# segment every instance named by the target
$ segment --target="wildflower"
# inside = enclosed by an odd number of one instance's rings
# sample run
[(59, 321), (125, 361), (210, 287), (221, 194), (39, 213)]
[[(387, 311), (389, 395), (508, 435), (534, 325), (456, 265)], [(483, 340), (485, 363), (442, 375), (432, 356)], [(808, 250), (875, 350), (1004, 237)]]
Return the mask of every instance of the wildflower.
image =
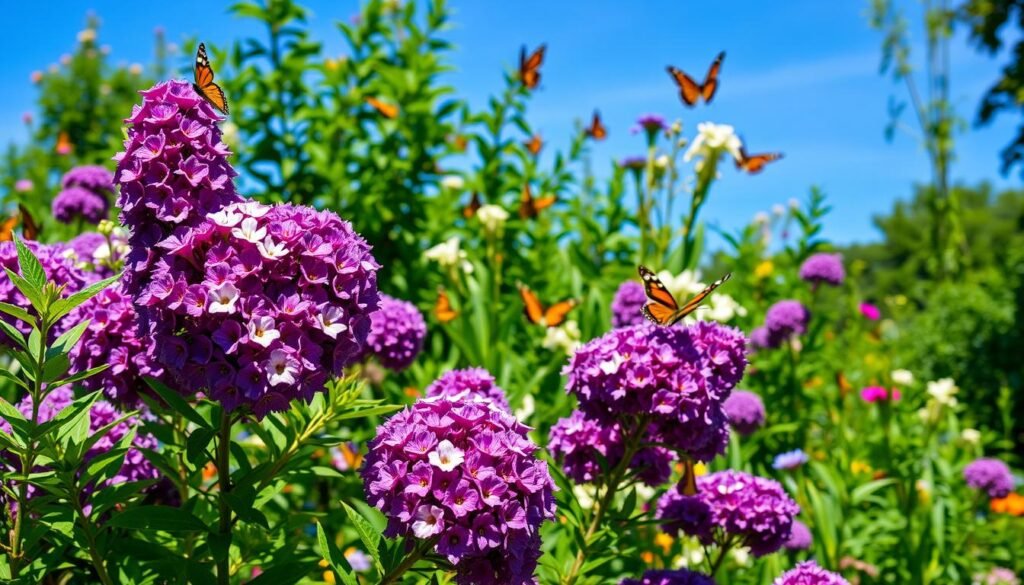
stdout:
[(465, 183), (464, 179), (460, 176), (456, 175), (446, 175), (440, 182), (442, 188), (454, 191), (460, 191), (464, 189)]
[(645, 323), (641, 310), (648, 300), (643, 285), (635, 280), (629, 280), (622, 283), (617, 290), (614, 296), (611, 307), (612, 319), (612, 326), (616, 328)]
[(642, 114), (637, 120), (636, 125), (631, 128), (630, 132), (634, 134), (641, 132), (645, 132), (650, 137), (652, 134), (656, 136), (659, 132), (669, 130), (662, 116), (655, 114)]
[(477, 211), (477, 216), (487, 232), (493, 234), (499, 232), (509, 217), (509, 213), (499, 205), (488, 204), (480, 207)]
[(768, 309), (765, 316), (765, 324), (763, 329), (751, 333), (751, 338), (756, 347), (773, 348), (779, 347), (786, 341), (806, 332), (808, 323), (810, 319), (810, 311), (801, 302), (794, 300), (783, 300), (777, 302)]
[(838, 574), (824, 570), (813, 561), (807, 561), (798, 564), (796, 567), (784, 573), (775, 580), (771, 585), (850, 585), (848, 581)]
[(666, 270), (662, 270), (657, 275), (663, 284), (672, 294), (678, 298), (687, 298), (701, 292), (706, 288), (706, 284), (700, 281), (701, 275), (699, 271), (689, 270), (685, 270), (677, 275), (673, 275)]
[(545, 332), (545, 336), (541, 344), (545, 349), (556, 351), (560, 351), (570, 356), (580, 345), (581, 333), (578, 324), (575, 320), (569, 320), (557, 327), (548, 327)]
[(694, 314), (702, 319), (717, 321), (724, 323), (730, 321), (736, 316), (747, 316), (747, 310), (737, 302), (734, 298), (729, 295), (721, 293), (714, 293), (709, 296), (708, 310), (704, 311), (697, 310)]
[(855, 474), (865, 473), (869, 473), (872, 471), (872, 467), (866, 463), (862, 461), (858, 460), (853, 460), (850, 466), (851, 472)]
[(987, 573), (975, 575), (971, 585), (1020, 585), (1021, 581), (1011, 569), (999, 567), (992, 567)]
[(1014, 478), (1008, 466), (1000, 460), (991, 458), (980, 458), (965, 466), (963, 473), (967, 485), (972, 488), (985, 491), (990, 498), (1004, 498), (1014, 489)]
[(862, 389), (860, 395), (862, 400), (869, 403), (890, 401), (888, 400), (897, 401), (901, 398), (900, 390), (894, 388), (890, 391), (884, 387), (876, 386), (870, 386)]
[(863, 302), (859, 306), (860, 313), (867, 319), (873, 321), (880, 319), (881, 315), (880, 309), (871, 303)]
[(928, 382), (927, 387), (927, 392), (938, 404), (951, 407), (956, 406), (957, 402), (955, 395), (960, 391), (952, 378), (944, 378), (939, 380)]
[(773, 468), (777, 470), (794, 470), (804, 465), (809, 460), (807, 455), (802, 449), (797, 449), (792, 451), (786, 452), (776, 455), (773, 461)]
[(966, 428), (961, 431), (960, 438), (966, 443), (973, 445), (979, 445), (981, 438), (981, 433), (976, 429), (970, 428)]
[(990, 510), (996, 513), (1007, 514), (1014, 516), (1024, 516), (1024, 496), (1011, 492), (1006, 497), (990, 499)]
[[(381, 293), (379, 309), (370, 315), (371, 323), (365, 351), (375, 356), (384, 367), (396, 372), (402, 371), (410, 366), (422, 350), (427, 331), (426, 324), (421, 312), (411, 303)], [(335, 326), (327, 324), (328, 328)]]
[(14, 187), (15, 192), (26, 193), (32, 191), (34, 187), (34, 183), (29, 179), (20, 179), (15, 182)]
[(704, 574), (683, 569), (675, 570), (652, 570), (645, 572), (640, 579), (623, 579), (618, 585), (714, 585), (714, 580), (710, 577)]
[(634, 171), (641, 171), (646, 167), (647, 161), (646, 157), (642, 156), (630, 156), (622, 159), (618, 162), (619, 166), (624, 169)]
[(721, 125), (708, 122), (698, 124), (698, 134), (684, 155), (684, 161), (688, 162), (697, 157), (704, 159), (716, 159), (723, 152), (730, 154), (734, 159), (740, 159), (741, 142), (731, 125)]
[(840, 286), (845, 278), (845, 271), (842, 262), (842, 256), (838, 254), (819, 253), (811, 256), (800, 266), (799, 275), (802, 280), (814, 284), (824, 283), (833, 286)]
[(473, 270), (472, 264), (468, 262), (466, 252), (460, 249), (460, 238), (456, 237), (452, 237), (446, 241), (427, 250), (424, 254), (425, 259), (436, 261), (441, 267), (447, 269), (457, 267), (470, 274)]
[(813, 543), (813, 537), (809, 528), (802, 521), (794, 519), (789, 539), (785, 542), (784, 547), (789, 550), (806, 550), (810, 549)]
[(71, 187), (63, 190), (52, 200), (52, 213), (55, 219), (67, 225), (80, 219), (88, 223), (95, 224), (107, 217), (109, 209), (109, 201), (104, 197), (81, 187)]
[(742, 435), (750, 435), (765, 423), (765, 409), (762, 399), (755, 393), (744, 390), (735, 390), (723, 404), (724, 411), (732, 428)]
[(497, 407), (506, 412), (511, 412), (504, 390), (497, 386), (495, 379), (485, 368), (471, 368), (450, 370), (431, 383), (425, 390), (426, 398), (442, 397), (454, 399), (466, 398), (471, 399), (482, 398), (488, 400)]
[(898, 369), (891, 372), (890, 377), (893, 383), (902, 386), (911, 386), (914, 382), (914, 377), (911, 371), (903, 369)]
[(77, 36), (78, 41), (82, 44), (86, 44), (94, 42), (96, 38), (96, 30), (92, 28), (86, 28), (79, 32)]
[(363, 572), (368, 571), (371, 567), (371, 558), (364, 552), (354, 547), (349, 547), (343, 553), (346, 560), (354, 571), (359, 572)]

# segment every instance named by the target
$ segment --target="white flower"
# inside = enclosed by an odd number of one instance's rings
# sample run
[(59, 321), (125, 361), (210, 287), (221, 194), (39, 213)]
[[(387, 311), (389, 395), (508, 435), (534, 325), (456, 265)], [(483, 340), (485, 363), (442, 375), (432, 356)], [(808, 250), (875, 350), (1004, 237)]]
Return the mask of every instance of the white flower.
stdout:
[(700, 281), (701, 275), (699, 271), (685, 270), (676, 277), (666, 270), (661, 270), (657, 276), (665, 287), (681, 302), (699, 293), (705, 289), (706, 285)]
[(445, 439), (438, 444), (437, 448), (428, 455), (428, 459), (431, 465), (439, 468), (443, 471), (451, 471), (459, 466), (464, 460), (464, 455), (463, 451), (454, 446), (449, 440)]
[(237, 238), (245, 240), (254, 243), (259, 243), (266, 237), (267, 231), (265, 227), (260, 227), (256, 219), (247, 216), (241, 223), (241, 227), (236, 227), (232, 229), (232, 234)]
[(213, 313), (226, 313), (230, 314), (235, 312), (235, 305), (239, 297), (239, 290), (231, 283), (224, 283), (212, 291), (211, 300), (208, 308), (208, 312)]
[(595, 502), (596, 487), (576, 484), (573, 488), (573, 494), (582, 509), (588, 510), (592, 508)]
[(655, 167), (662, 169), (668, 168), (670, 164), (670, 158), (667, 154), (662, 154), (655, 159), (654, 162)]
[(905, 369), (898, 369), (891, 372), (890, 376), (893, 383), (902, 386), (911, 386), (914, 382), (914, 377), (913, 373)]
[(415, 536), (422, 539), (426, 539), (439, 533), (443, 527), (442, 521), (444, 514), (444, 510), (440, 507), (429, 505), (421, 505), (416, 509), (417, 520), (413, 522), (412, 529)]
[(477, 215), (485, 229), (489, 232), (493, 233), (500, 229), (509, 218), (509, 214), (505, 209), (500, 206), (492, 204), (488, 204), (480, 207), (477, 211)]
[(741, 143), (732, 126), (715, 124), (710, 122), (698, 123), (698, 134), (684, 155), (684, 161), (688, 162), (697, 157), (703, 158), (716, 157), (722, 152), (726, 152), (739, 160)]
[(257, 246), (260, 251), (262, 256), (267, 259), (274, 260), (285, 256), (288, 254), (288, 250), (283, 243), (275, 243), (269, 235), (263, 242), (259, 242)]
[(294, 376), (297, 370), (294, 360), (290, 359), (286, 352), (280, 349), (276, 349), (271, 352), (270, 357), (266, 363), (266, 369), (269, 374), (269, 382), (272, 387), (282, 383), (289, 384), (294, 384), (296, 380)]
[(322, 308), (320, 313), (317, 317), (317, 323), (319, 327), (324, 333), (332, 338), (336, 338), (338, 334), (347, 330), (347, 325), (338, 322), (344, 315), (343, 310), (339, 307), (327, 305)]
[(424, 252), (424, 258), (438, 262), (443, 268), (460, 267), (465, 273), (471, 273), (473, 270), (472, 264), (468, 262), (466, 252), (460, 249), (460, 237), (453, 237), (448, 240), (434, 246)]
[(618, 371), (622, 363), (624, 363), (625, 359), (621, 354), (615, 353), (610, 360), (602, 361), (599, 365), (600, 370), (607, 375), (611, 375)]
[(215, 213), (208, 215), (209, 219), (219, 226), (233, 228), (243, 219), (243, 215), (230, 207), (227, 207)]
[(249, 337), (250, 340), (264, 347), (268, 347), (271, 342), (280, 337), (280, 333), (274, 328), (275, 322), (273, 318), (268, 316), (261, 316), (253, 319), (248, 325)]
[(766, 212), (760, 211), (755, 214), (753, 219), (753, 223), (760, 225), (767, 225), (770, 221), (770, 216)]
[(936, 381), (932, 381), (927, 384), (927, 393), (935, 399), (935, 401), (944, 406), (954, 406), (958, 403), (955, 397), (959, 390), (952, 378), (944, 378)]
[(746, 566), (750, 564), (750, 559), (751, 557), (748, 549), (744, 547), (735, 547), (731, 549), (731, 555), (736, 563), (741, 566)]
[(456, 191), (460, 191), (464, 188), (465, 182), (461, 176), (455, 175), (448, 175), (441, 179), (440, 183), (443, 188)]
[(980, 442), (981, 438), (981, 433), (976, 429), (971, 428), (967, 428), (962, 430), (961, 434), (961, 438), (964, 442), (969, 444), (976, 445)]
[(535, 400), (531, 394), (527, 394), (523, 396), (520, 408), (516, 409), (514, 413), (517, 419), (521, 421), (525, 421), (535, 412)]
[(788, 206), (793, 210), (799, 210), (800, 208), (800, 203), (798, 199), (794, 198), (790, 198), (788, 201)]
[(785, 214), (785, 207), (780, 204), (775, 204), (772, 208), (773, 215), (781, 217)]
[(254, 218), (258, 218), (262, 217), (268, 213), (270, 209), (270, 206), (254, 201), (249, 201), (237, 205), (237, 209), (244, 214)]
[(78, 41), (83, 44), (87, 43), (92, 42), (96, 39), (96, 33), (95, 29), (91, 28), (87, 28), (80, 31), (77, 36)]
[(693, 314), (704, 320), (712, 320), (720, 322), (727, 322), (736, 316), (746, 316), (747, 310), (743, 307), (728, 294), (713, 293), (710, 297), (708, 305), (708, 310), (700, 311), (702, 310), (695, 311)]
[(545, 336), (542, 342), (542, 346), (546, 349), (553, 350), (559, 350), (570, 356), (580, 345), (581, 333), (576, 321), (570, 320), (557, 327), (551, 327), (547, 328)]

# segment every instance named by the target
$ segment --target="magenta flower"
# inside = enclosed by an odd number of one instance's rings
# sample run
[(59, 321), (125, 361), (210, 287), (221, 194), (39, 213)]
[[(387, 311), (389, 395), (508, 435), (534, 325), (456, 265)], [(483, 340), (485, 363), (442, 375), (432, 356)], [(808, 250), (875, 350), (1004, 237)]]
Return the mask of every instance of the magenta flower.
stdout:
[(504, 390), (497, 386), (496, 381), (486, 369), (480, 368), (467, 368), (463, 369), (451, 370), (443, 374), (426, 388), (425, 396), (429, 398), (436, 397), (445, 397), (457, 400), (464, 398), (473, 399), (480, 397), (490, 400), (494, 405), (506, 412), (511, 412)]
[(619, 585), (715, 585), (714, 580), (710, 577), (701, 573), (690, 571), (686, 569), (679, 569), (677, 570), (652, 570), (645, 572), (640, 579), (625, 579), (621, 581)]
[(867, 319), (873, 321), (880, 319), (881, 313), (879, 308), (871, 303), (864, 302), (859, 305), (859, 312)]
[(617, 290), (613, 299), (611, 307), (612, 315), (612, 326), (616, 328), (643, 324), (645, 320), (641, 312), (642, 308), (647, 301), (646, 295), (642, 284), (634, 280), (629, 280), (622, 283)]
[(1014, 488), (1015, 481), (1009, 467), (1002, 461), (992, 458), (978, 458), (964, 468), (963, 475), (968, 486), (975, 489), (985, 491), (990, 498), (1002, 498), (1007, 496)]
[(34, 187), (34, 183), (29, 179), (23, 179), (19, 179), (15, 182), (14, 187), (15, 192), (22, 193), (26, 193), (32, 191)]
[(838, 574), (824, 570), (813, 561), (807, 561), (798, 564), (795, 568), (784, 573), (773, 582), (772, 585), (849, 585), (848, 581)]
[[(397, 372), (402, 371), (411, 365), (422, 349), (427, 331), (426, 324), (421, 312), (411, 303), (381, 294), (379, 309), (370, 315), (371, 324), (366, 346), (367, 352), (373, 354), (384, 367)], [(337, 322), (336, 318), (331, 322)]]
[(841, 254), (818, 253), (811, 256), (804, 261), (799, 270), (799, 275), (801, 279), (814, 285), (823, 284), (838, 286), (842, 284), (845, 278), (845, 273)]
[[(890, 400), (890, 391), (883, 387), (877, 386), (870, 386), (862, 389), (860, 393), (861, 399), (866, 402), (871, 403)], [(901, 398), (901, 394), (899, 390), (894, 388), (891, 392), (891, 400), (893, 401), (897, 401)]]
[(642, 131), (647, 134), (648, 138), (655, 136), (659, 133), (668, 129), (663, 117), (657, 114), (649, 113), (638, 117), (636, 124), (631, 129), (631, 133), (636, 134)]

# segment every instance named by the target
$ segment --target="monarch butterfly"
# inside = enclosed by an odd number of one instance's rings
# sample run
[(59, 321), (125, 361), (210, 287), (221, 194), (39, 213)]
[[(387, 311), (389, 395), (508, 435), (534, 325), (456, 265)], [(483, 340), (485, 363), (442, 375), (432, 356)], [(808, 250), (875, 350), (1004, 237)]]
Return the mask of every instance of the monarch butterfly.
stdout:
[(525, 46), (521, 48), (519, 68), (519, 77), (524, 87), (530, 90), (535, 89), (539, 84), (541, 76), (539, 69), (544, 59), (546, 48), (546, 44), (542, 44), (527, 58), (527, 50)]
[(467, 219), (469, 219), (476, 215), (477, 211), (482, 207), (482, 202), (479, 193), (474, 191), (468, 204), (462, 209), (463, 216)]
[(15, 214), (4, 220), (0, 225), (0, 242), (12, 241), (15, 228), (16, 228), (19, 222), (19, 216)]
[(523, 142), (523, 145), (532, 156), (538, 156), (544, 146), (544, 142), (539, 134), (532, 135), (529, 140)]
[(195, 81), (193, 85), (196, 92), (202, 96), (208, 101), (217, 109), (226, 115), (229, 113), (229, 107), (224, 93), (221, 87), (213, 81), (215, 76), (210, 64), (204, 43), (200, 43), (198, 47), (194, 67), (194, 75)]
[(783, 158), (783, 153), (766, 153), (754, 155), (748, 155), (742, 144), (739, 149), (740, 155), (735, 162), (737, 168), (745, 171), (749, 174), (756, 174), (762, 171), (767, 164)]
[(683, 473), (678, 486), (679, 491), (682, 495), (689, 496), (693, 496), (697, 495), (698, 491), (696, 483), (696, 473), (694, 461), (690, 458), (686, 458), (683, 463)]
[(356, 470), (362, 465), (363, 457), (359, 452), (358, 444), (353, 443), (341, 443), (332, 455), (333, 462), (340, 471)]
[(585, 129), (585, 134), (596, 141), (604, 140), (607, 136), (607, 130), (602, 121), (599, 111), (595, 110), (593, 114), (591, 122), (588, 128)]
[(726, 53), (722, 51), (711, 64), (703, 84), (699, 84), (691, 77), (679, 69), (671, 65), (666, 68), (678, 87), (681, 98), (685, 105), (693, 107), (702, 97), (706, 104), (712, 101), (718, 86), (718, 75)]
[(541, 303), (533, 291), (521, 283), (517, 284), (524, 306), (524, 312), (528, 320), (533, 324), (549, 327), (556, 327), (564, 323), (569, 312), (578, 305), (578, 301), (574, 299), (565, 300), (545, 308)]
[(654, 272), (644, 266), (639, 266), (638, 271), (642, 279), (648, 301), (641, 310), (645, 318), (657, 324), (665, 326), (673, 325), (694, 311), (713, 291), (730, 278), (732, 274), (727, 274), (707, 287), (680, 307), (673, 296), (666, 288)]
[(452, 308), (447, 292), (443, 287), (439, 287), (437, 299), (434, 308), (434, 314), (438, 321), (442, 323), (447, 323), (453, 321), (460, 314)]
[(399, 110), (398, 106), (384, 102), (376, 98), (367, 96), (364, 100), (383, 116), (389, 119), (394, 119), (398, 116)]
[(541, 210), (551, 206), (558, 200), (554, 194), (539, 198), (534, 198), (531, 190), (529, 184), (524, 184), (521, 195), (519, 210), (519, 216), (523, 219), (536, 218)]
[(22, 234), (25, 239), (30, 240), (37, 240), (42, 231), (41, 227), (24, 205), (20, 204), (18, 205), (22, 227)]

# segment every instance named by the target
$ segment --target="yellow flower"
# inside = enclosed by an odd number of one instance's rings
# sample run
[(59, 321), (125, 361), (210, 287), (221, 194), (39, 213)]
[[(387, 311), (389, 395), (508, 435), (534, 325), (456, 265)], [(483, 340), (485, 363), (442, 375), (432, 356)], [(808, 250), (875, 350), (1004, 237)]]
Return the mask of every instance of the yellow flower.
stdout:
[(324, 582), (333, 585), (336, 583), (334, 573), (331, 571), (324, 571), (322, 576)]
[(756, 279), (762, 279), (766, 278), (772, 274), (774, 269), (773, 263), (769, 260), (764, 260), (757, 265), (754, 272)]
[(665, 555), (667, 555), (671, 548), (674, 541), (673, 537), (665, 533), (660, 532), (655, 536), (654, 543), (655, 545), (661, 547)]
[(708, 470), (705, 464), (701, 462), (697, 462), (694, 466), (695, 475), (699, 477), (707, 474)]
[(320, 568), (326, 568), (329, 566), (329, 562), (325, 559), (321, 559), (318, 564)]
[(866, 463), (859, 460), (855, 460), (851, 462), (851, 472), (855, 474), (866, 473), (870, 473), (872, 470), (871, 466)]

